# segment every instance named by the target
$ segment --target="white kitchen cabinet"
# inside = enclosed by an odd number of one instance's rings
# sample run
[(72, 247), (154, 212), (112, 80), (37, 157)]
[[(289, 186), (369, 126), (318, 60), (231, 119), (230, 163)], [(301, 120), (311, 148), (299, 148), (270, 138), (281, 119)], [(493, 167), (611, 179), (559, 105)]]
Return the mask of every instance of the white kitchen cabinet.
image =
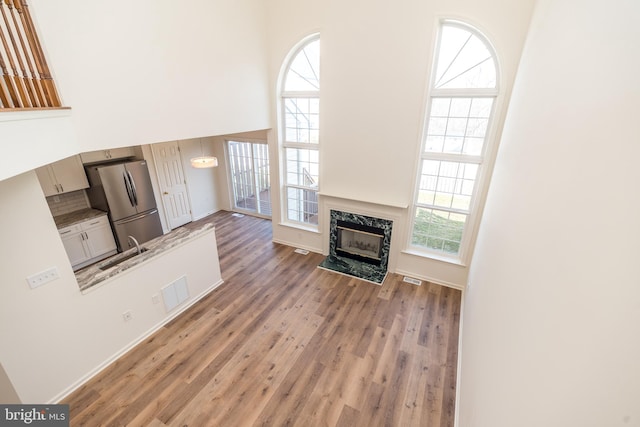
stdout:
[(81, 159), (78, 154), (42, 167), (35, 169), (45, 196), (50, 196), (75, 191), (89, 187), (89, 185)]
[(63, 228), (59, 230), (60, 236), (72, 266), (74, 270), (81, 268), (117, 253), (117, 249), (113, 234), (109, 224), (108, 217), (105, 215)]
[(122, 159), (133, 157), (136, 155), (134, 147), (122, 147), (120, 148), (108, 149), (82, 153), (80, 154), (82, 161), (82, 163), (86, 164), (109, 161), (113, 160)]
[(84, 262), (91, 258), (85, 241), (84, 235), (79, 225), (75, 225), (59, 230), (61, 238), (71, 264), (74, 268)]

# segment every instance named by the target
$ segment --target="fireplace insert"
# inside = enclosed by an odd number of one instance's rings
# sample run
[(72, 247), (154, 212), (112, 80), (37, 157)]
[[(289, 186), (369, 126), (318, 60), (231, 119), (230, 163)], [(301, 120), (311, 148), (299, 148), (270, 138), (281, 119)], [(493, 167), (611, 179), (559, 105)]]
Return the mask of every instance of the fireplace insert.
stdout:
[(384, 230), (376, 227), (339, 220), (337, 220), (336, 233), (335, 251), (337, 255), (376, 265), (380, 265), (382, 257), (384, 241)]

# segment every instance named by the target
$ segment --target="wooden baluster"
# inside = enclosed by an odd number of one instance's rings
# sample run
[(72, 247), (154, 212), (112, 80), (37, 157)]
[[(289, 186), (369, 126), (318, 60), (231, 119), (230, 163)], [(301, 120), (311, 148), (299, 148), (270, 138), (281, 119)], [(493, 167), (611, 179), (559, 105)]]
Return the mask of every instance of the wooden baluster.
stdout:
[(47, 106), (52, 107), (60, 107), (61, 103), (48, 67), (45, 58), (42, 48), (38, 39), (36, 33), (26, 0), (4, 0), (11, 1), (19, 12), (32, 52), (37, 69), (43, 84), (44, 91), (47, 102)]
[[(12, 51), (6, 39), (4, 32), (0, 31), (0, 38), (10, 66), (11, 70), (10, 72), (6, 67), (6, 63), (2, 63), (5, 82), (12, 99), (14, 108), (20, 108), (24, 107), (23, 100), (25, 95), (18, 72), (15, 66), (13, 59)], [(12, 37), (11, 32), (11, 28), (9, 25), (3, 3), (3, 0), (0, 0), (0, 10), (2, 14), (6, 30), (10, 37)]]
[(4, 62), (0, 54), (0, 72), (2, 75), (2, 80), (6, 83), (4, 85), (0, 81), (0, 104), (1, 102), (0, 108), (10, 108), (13, 106), (13, 102), (11, 98), (12, 94), (10, 92), (11, 85), (5, 87), (7, 83), (7, 78), (10, 82), (10, 79), (6, 72), (6, 67), (4, 66)]
[[(7, 55), (9, 58), (11, 66), (14, 72), (14, 78), (20, 97), (21, 107), (32, 107), (29, 94), (27, 92), (27, 86), (28, 86), (25, 75), (25, 70), (22, 61), (19, 47), (16, 42), (14, 35), (14, 31), (11, 31), (11, 27), (4, 8), (2, 10), (3, 19), (11, 42), (11, 47), (14, 49), (7, 49)], [(11, 0), (4, 0), (10, 10), (12, 8)], [(14, 58), (18, 63), (19, 68), (15, 67)]]
[(8, 5), (12, 16), (13, 22), (18, 34), (18, 37), (29, 72), (28, 75), (20, 60), (20, 65), (23, 70), (23, 72), (27, 77), (26, 83), (28, 92), (33, 106), (38, 107), (45, 106), (45, 99), (44, 92), (40, 83), (39, 75), (34, 71), (31, 60), (32, 55), (30, 46), (26, 45), (22, 35), (23, 31), (18, 30), (24, 27), (24, 20), (16, 18), (15, 10), (21, 15), (23, 11), (19, 8), (13, 8), (11, 4)]

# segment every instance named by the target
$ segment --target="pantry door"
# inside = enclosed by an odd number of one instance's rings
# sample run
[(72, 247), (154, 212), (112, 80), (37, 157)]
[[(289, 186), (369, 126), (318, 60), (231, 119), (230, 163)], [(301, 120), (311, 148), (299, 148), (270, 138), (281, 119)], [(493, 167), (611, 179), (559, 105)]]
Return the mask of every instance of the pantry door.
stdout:
[(177, 140), (169, 142), (152, 144), (152, 149), (156, 167), (164, 209), (170, 228), (173, 229), (192, 221), (191, 207), (188, 195), (185, 177), (179, 148)]

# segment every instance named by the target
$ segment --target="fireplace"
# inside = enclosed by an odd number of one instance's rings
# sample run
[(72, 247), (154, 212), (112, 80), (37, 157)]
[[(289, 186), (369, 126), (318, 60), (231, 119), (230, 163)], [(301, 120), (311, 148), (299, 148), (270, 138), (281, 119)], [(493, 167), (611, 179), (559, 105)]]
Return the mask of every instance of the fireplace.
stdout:
[(330, 210), (330, 217), (329, 256), (321, 263), (320, 267), (361, 278), (379, 284), (383, 281), (387, 271), (392, 226), (393, 222), (389, 220), (340, 211)]
[(382, 252), (384, 241), (384, 232), (382, 229), (338, 220), (335, 247), (336, 254), (345, 257), (350, 258), (375, 265), (380, 265), (382, 258)]

